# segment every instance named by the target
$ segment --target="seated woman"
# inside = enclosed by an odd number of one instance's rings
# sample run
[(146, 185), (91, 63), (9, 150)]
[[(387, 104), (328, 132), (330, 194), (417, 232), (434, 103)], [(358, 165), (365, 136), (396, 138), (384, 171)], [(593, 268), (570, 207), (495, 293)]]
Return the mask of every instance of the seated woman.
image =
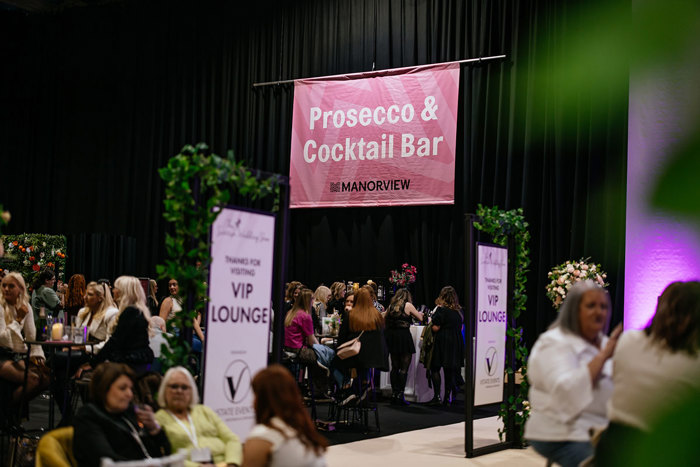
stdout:
[(70, 324), (73, 317), (77, 316), (78, 312), (85, 306), (85, 300), (86, 290), (85, 279), (82, 274), (73, 274), (69, 280), (66, 290), (64, 302), (65, 306), (64, 313), (65, 323)]
[(56, 277), (54, 271), (50, 269), (43, 269), (32, 283), (31, 306), (32, 306), (35, 323), (46, 316), (40, 316), (42, 307), (46, 314), (50, 313), (57, 317), (57, 313), (64, 307), (61, 301), (53, 287), (56, 281)]
[(167, 322), (173, 318), (176, 314), (182, 310), (182, 301), (178, 294), (179, 294), (179, 285), (177, 279), (171, 278), (168, 283), (168, 290), (170, 295), (163, 300), (160, 306), (159, 316)]
[[(364, 288), (360, 288), (354, 295), (354, 303), (350, 312), (345, 312), (341, 324), (338, 337), (338, 346), (360, 336), (361, 347), (358, 355), (342, 360), (336, 356), (333, 364), (348, 369), (355, 368), (364, 390), (360, 396), (361, 401), (367, 394), (369, 386), (367, 369), (374, 368), (384, 371), (388, 371), (388, 353), (383, 332), (384, 320), (378, 310), (373, 306), (370, 292)], [(346, 395), (343, 402), (347, 403), (352, 399), (352, 395)]]
[(163, 378), (158, 391), (158, 403), (161, 408), (156, 414), (156, 419), (165, 431), (174, 452), (184, 449), (188, 451), (188, 460), (184, 463), (187, 467), (205, 464), (215, 464), (240, 465), (242, 461), (242, 448), (238, 437), (227, 426), (212, 409), (200, 404), (198, 391), (193, 378), (189, 371), (183, 367), (179, 366), (168, 370)]
[(110, 330), (119, 313), (119, 311), (111, 295), (109, 287), (105, 284), (99, 284), (95, 282), (90, 282), (87, 287), (85, 299), (85, 307), (78, 312), (76, 323), (77, 327), (86, 326), (90, 340), (95, 340), (101, 342), (93, 346), (86, 347), (86, 351), (90, 353), (98, 353), (104, 346), (110, 335)]
[(149, 344), (149, 324), (150, 314), (146, 304), (145, 293), (138, 279), (131, 276), (122, 276), (116, 279), (113, 289), (114, 296), (119, 306), (119, 313), (112, 323), (108, 331), (111, 335), (99, 352), (92, 357), (91, 366), (107, 361), (125, 363), (129, 365), (138, 372), (145, 372), (154, 359), (154, 355)]
[(276, 466), (295, 467), (321, 467), (327, 465), (323, 456), (328, 443), (317, 431), (305, 407), (297, 384), (286, 369), (280, 365), (275, 364), (258, 372), (252, 380), (252, 387), (255, 397), (254, 404), (257, 423), (249, 434), (244, 447), (244, 467)]
[(328, 287), (321, 285), (316, 290), (313, 295), (312, 312), (313, 310), (312, 317), (314, 328), (317, 335), (322, 335), (322, 318), (326, 317), (327, 313), (327, 305), (330, 294), (330, 290)]
[[(24, 279), (18, 272), (8, 272), (2, 280), (2, 293), (0, 297), (0, 378), (17, 387), (13, 389), (12, 400), (17, 403), (22, 396), (23, 386), (25, 379), (25, 363), (22, 359), (28, 350), (23, 340), (36, 340), (36, 330)], [(36, 396), (48, 386), (48, 372), (38, 371), (33, 367), (27, 374), (27, 382), (25, 398), (27, 400)], [(32, 345), (30, 355), (36, 365), (43, 367), (45, 358), (41, 345)]]
[(604, 334), (610, 321), (611, 307), (607, 291), (591, 280), (579, 281), (572, 286), (560, 308), (558, 316), (546, 332), (540, 335), (534, 345), (528, 363), (528, 374), (531, 385), (529, 394), (531, 410), (525, 429), (525, 436), (536, 451), (548, 459), (565, 467), (578, 465), (593, 454), (589, 430), (607, 425), (606, 405), (612, 393), (612, 362), (608, 361), (614, 352), (622, 327), (618, 325), (608, 339)]
[(312, 318), (310, 314), (312, 297), (312, 290), (304, 288), (297, 294), (293, 307), (286, 313), (284, 324), (285, 328), (284, 343), (284, 350), (288, 352), (298, 354), (302, 347), (306, 346), (310, 347), (318, 343), (314, 333)]
[(167, 456), (171, 451), (170, 444), (164, 432), (155, 420), (153, 411), (147, 404), (136, 407), (132, 405), (134, 386), (134, 373), (127, 365), (115, 363), (103, 363), (94, 370), (90, 386), (90, 391), (92, 402), (82, 406), (76, 414), (74, 422), (73, 454), (80, 466), (99, 466), (104, 456), (115, 461), (134, 460)]
[[(85, 307), (78, 312), (76, 319), (76, 326), (80, 327), (85, 326), (88, 332), (88, 338), (92, 341), (100, 341), (95, 345), (87, 346), (83, 349), (74, 349), (69, 353), (65, 351), (56, 352), (54, 356), (55, 363), (53, 367), (61, 369), (69, 368), (68, 375), (72, 374), (82, 365), (86, 364), (90, 359), (90, 354), (96, 354), (103, 348), (110, 336), (112, 325), (119, 312), (111, 296), (109, 288), (106, 284), (99, 284), (95, 282), (90, 282), (87, 287), (85, 297)], [(65, 371), (55, 371), (55, 383), (52, 389), (57, 403), (63, 415), (60, 425), (62, 426), (70, 422), (70, 407), (67, 403), (70, 399), (66, 394), (67, 383)]]
[(613, 359), (613, 379), (614, 387), (608, 408), (610, 423), (596, 447), (596, 465), (620, 465), (625, 460), (615, 456), (625, 453), (623, 447), (633, 442), (642, 443), (658, 418), (675, 407), (695, 391), (700, 391), (700, 282), (674, 282), (667, 287), (659, 298), (656, 313), (646, 329), (625, 331), (619, 339)]

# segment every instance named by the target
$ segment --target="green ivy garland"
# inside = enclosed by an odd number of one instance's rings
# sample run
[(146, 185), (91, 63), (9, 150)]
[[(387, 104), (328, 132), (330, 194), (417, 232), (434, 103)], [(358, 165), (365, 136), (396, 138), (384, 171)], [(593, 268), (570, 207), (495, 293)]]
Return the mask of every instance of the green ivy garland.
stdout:
[[(529, 415), (529, 407), (527, 399), (529, 385), (527, 379), (526, 364), (528, 356), (528, 348), (524, 345), (523, 334), (523, 328), (517, 324), (519, 316), (525, 311), (527, 298), (526, 291), (526, 276), (530, 263), (528, 243), (530, 239), (528, 224), (525, 220), (522, 208), (508, 211), (501, 210), (497, 206), (490, 208), (479, 205), (477, 211), (479, 221), (474, 223), (475, 228), (491, 235), (495, 243), (505, 246), (510, 235), (515, 239), (515, 279), (513, 287), (513, 295), (514, 305), (512, 315), (514, 326), (507, 329), (507, 335), (514, 339), (514, 347), (516, 363), (521, 368), (522, 380), (518, 394), (509, 396), (508, 400), (502, 404), (499, 410), (499, 416), (504, 422), (504, 427), (499, 429), (499, 439), (503, 439), (507, 429), (508, 410), (512, 409), (515, 416), (516, 433), (511, 437), (517, 442), (522, 443), (525, 423)], [(512, 365), (508, 365), (506, 371), (510, 378), (514, 377)]]
[[(183, 309), (168, 324), (171, 330), (192, 327), (194, 318), (205, 308), (207, 299), (207, 268), (211, 260), (209, 252), (209, 231), (219, 212), (216, 208), (225, 206), (229, 201), (233, 191), (254, 200), (275, 194), (273, 212), (278, 209), (280, 180), (274, 176), (261, 181), (242, 162), (234, 159), (232, 151), (224, 158), (208, 152), (208, 146), (202, 142), (195, 146), (187, 145), (176, 155), (169, 160), (167, 166), (159, 170), (160, 177), (165, 182), (164, 217), (173, 227), (173, 234), (167, 234), (165, 242), (167, 259), (155, 268), (161, 279), (177, 278), (181, 297), (187, 297), (191, 292), (195, 298), (193, 307), (189, 310), (186, 301), (182, 305)], [(188, 366), (191, 349), (190, 343), (171, 333), (162, 349), (161, 361), (164, 370), (177, 365)], [(194, 197), (199, 196), (199, 203)], [(194, 188), (198, 183), (199, 189)]]

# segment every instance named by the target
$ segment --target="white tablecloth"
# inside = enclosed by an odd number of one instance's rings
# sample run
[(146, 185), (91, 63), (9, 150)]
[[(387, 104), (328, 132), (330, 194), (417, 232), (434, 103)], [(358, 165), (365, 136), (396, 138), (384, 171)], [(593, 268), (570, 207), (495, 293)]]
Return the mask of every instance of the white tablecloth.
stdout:
[[(413, 356), (411, 364), (409, 368), (405, 394), (406, 399), (416, 402), (426, 402), (431, 400), (433, 396), (433, 390), (428, 385), (428, 381), (426, 377), (426, 370), (419, 360), (422, 342), (420, 337), (425, 326), (411, 326), (410, 331), (416, 348), (416, 352)], [(380, 378), (380, 388), (383, 393), (391, 394), (391, 386), (388, 372), (382, 372)]]

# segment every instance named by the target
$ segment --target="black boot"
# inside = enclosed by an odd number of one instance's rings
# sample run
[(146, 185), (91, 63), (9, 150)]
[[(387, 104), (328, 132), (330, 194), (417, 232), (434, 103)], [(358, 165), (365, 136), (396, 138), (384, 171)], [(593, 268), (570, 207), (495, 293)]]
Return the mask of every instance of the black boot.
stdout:
[(440, 398), (438, 394), (436, 392), (433, 397), (427, 404), (429, 406), (440, 406), (442, 403)]
[(443, 404), (444, 406), (448, 406), (452, 405), (453, 401), (453, 393), (451, 387), (450, 389), (446, 388), (445, 393), (444, 399), (443, 400)]
[(396, 368), (392, 368), (390, 372), (390, 382), (392, 390), (391, 405), (397, 405), (398, 383), (397, 384), (398, 376), (398, 372)]
[(407, 406), (411, 404), (405, 400), (404, 395), (405, 387), (407, 380), (407, 373), (399, 371), (396, 376), (397, 386), (398, 391), (396, 397), (396, 402), (398, 405)]

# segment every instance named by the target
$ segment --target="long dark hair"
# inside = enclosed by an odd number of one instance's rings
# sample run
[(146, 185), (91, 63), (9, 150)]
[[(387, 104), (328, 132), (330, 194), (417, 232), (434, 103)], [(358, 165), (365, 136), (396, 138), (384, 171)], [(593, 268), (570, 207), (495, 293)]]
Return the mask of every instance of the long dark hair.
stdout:
[(672, 352), (683, 351), (694, 357), (700, 348), (700, 282), (694, 281), (688, 282), (674, 282), (667, 286), (659, 298), (656, 312), (645, 332), (652, 340), (668, 347)]
[(312, 449), (319, 456), (325, 451), (328, 444), (327, 440), (317, 432), (315, 426), (303, 404), (303, 400), (297, 384), (288, 369), (278, 364), (273, 364), (257, 373), (251, 382), (255, 397), (256, 422), (281, 432), (280, 428), (276, 427), (271, 421), (273, 417), (278, 417), (297, 432), (300, 440), (308, 449)]

